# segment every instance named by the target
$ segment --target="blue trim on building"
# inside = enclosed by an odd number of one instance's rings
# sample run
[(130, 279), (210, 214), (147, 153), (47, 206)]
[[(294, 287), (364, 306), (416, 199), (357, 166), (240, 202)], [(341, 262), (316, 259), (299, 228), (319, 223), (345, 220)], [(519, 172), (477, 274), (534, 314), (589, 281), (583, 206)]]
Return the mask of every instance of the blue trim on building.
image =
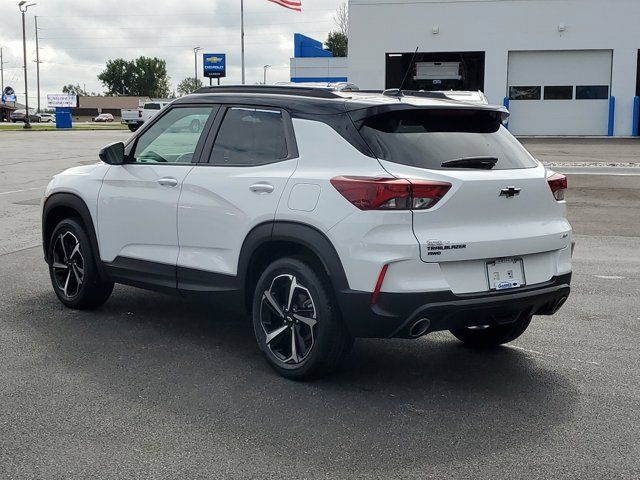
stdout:
[(615, 98), (614, 96), (610, 96), (609, 101), (609, 108), (608, 131), (608, 136), (614, 136), (615, 120)]
[[(505, 96), (503, 100), (503, 104), (506, 109), (508, 110), (509, 109), (510, 101), (508, 96)], [(505, 128), (509, 129), (509, 123), (508, 121), (504, 123)]]
[(333, 52), (330, 50), (324, 50), (322, 42), (319, 41), (299, 33), (294, 33), (294, 57), (299, 58), (312, 58), (333, 57)]
[(348, 82), (347, 77), (292, 77), (290, 82), (299, 83), (308, 83), (310, 82), (325, 83)]
[(640, 136), (640, 96), (636, 96), (634, 99), (633, 109), (632, 134), (634, 136)]

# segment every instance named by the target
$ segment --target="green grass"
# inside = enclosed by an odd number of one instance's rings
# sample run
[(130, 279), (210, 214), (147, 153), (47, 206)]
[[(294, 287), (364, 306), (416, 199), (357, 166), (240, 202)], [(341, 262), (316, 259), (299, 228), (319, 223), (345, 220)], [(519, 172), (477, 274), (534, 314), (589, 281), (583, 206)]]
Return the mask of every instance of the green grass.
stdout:
[[(94, 123), (88, 124), (73, 124), (72, 130), (128, 130), (127, 126), (119, 123), (98, 124)], [(23, 123), (0, 123), (0, 131), (28, 131), (23, 128)], [(42, 131), (57, 130), (54, 123), (38, 124), (40, 123), (31, 123), (32, 127), (31, 131)], [(68, 130), (67, 128), (62, 130)]]

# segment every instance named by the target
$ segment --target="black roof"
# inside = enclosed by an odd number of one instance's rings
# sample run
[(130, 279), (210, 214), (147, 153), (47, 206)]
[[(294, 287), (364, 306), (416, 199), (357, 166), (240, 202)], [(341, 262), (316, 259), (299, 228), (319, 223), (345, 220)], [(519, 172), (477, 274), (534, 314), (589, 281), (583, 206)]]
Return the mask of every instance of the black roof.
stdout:
[(342, 91), (329, 87), (313, 87), (282, 85), (243, 85), (233, 86), (204, 87), (191, 94), (173, 101), (177, 104), (209, 104), (213, 102), (224, 104), (234, 104), (282, 108), (294, 115), (329, 115), (362, 110), (377, 112), (399, 109), (428, 108), (460, 108), (495, 111), (503, 115), (509, 115), (504, 107), (480, 104), (465, 103), (451, 99), (442, 94), (432, 95), (428, 92), (412, 92), (405, 95), (386, 95), (379, 91)]

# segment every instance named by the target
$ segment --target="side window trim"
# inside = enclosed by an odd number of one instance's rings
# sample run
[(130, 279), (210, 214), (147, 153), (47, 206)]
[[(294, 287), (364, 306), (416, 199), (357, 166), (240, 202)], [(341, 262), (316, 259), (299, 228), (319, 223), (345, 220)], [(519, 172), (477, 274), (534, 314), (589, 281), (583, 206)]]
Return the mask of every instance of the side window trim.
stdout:
[[(134, 165), (146, 165), (143, 163), (139, 163), (130, 161), (130, 157), (136, 149), (140, 137), (157, 122), (174, 109), (211, 107), (212, 111), (203, 127), (203, 130), (195, 149), (190, 164), (199, 164), (204, 149), (205, 143), (209, 136), (214, 122), (221, 110), (220, 105), (216, 104), (180, 104), (178, 105), (168, 105), (160, 110), (160, 113), (154, 116), (150, 121), (146, 122), (133, 138), (126, 144), (125, 151), (125, 164)], [(165, 166), (174, 165), (188, 165), (185, 163), (169, 163), (155, 163), (152, 165), (161, 165)]]
[(210, 129), (207, 134), (199, 160), (197, 165), (208, 165), (211, 158), (214, 143), (227, 109), (227, 107), (222, 105), (217, 105), (218, 108), (212, 122)]
[(224, 167), (224, 165), (219, 165), (212, 163), (213, 148), (221, 126), (227, 111), (231, 109), (245, 109), (253, 111), (260, 111), (271, 112), (276, 111), (281, 112), (283, 118), (285, 131), (285, 139), (288, 153), (287, 157), (271, 162), (253, 165), (233, 165), (233, 167), (246, 168), (272, 164), (299, 158), (299, 153), (296, 140), (290, 113), (285, 109), (280, 107), (263, 105), (237, 104), (227, 104), (221, 106), (216, 116), (216, 119), (207, 139), (200, 164), (213, 167)]

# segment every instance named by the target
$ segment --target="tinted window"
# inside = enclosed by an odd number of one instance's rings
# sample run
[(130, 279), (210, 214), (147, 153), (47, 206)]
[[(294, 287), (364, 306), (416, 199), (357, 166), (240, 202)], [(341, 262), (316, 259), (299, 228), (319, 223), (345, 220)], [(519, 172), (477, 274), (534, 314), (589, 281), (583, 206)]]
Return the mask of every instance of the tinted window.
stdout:
[(232, 165), (241, 166), (258, 165), (276, 162), (287, 158), (288, 154), (286, 136), (285, 122), (281, 111), (268, 109), (257, 109), (236, 107), (227, 110), (216, 138), (212, 154), (211, 164), (220, 165)]
[(190, 107), (188, 108), (174, 108), (170, 110), (141, 135), (137, 141), (132, 161), (139, 163), (190, 163), (206, 122), (212, 111), (212, 107)]
[(544, 100), (571, 100), (573, 97), (573, 86), (544, 86)]
[(513, 86), (509, 88), (509, 96), (510, 100), (541, 100), (541, 86)]
[(495, 157), (499, 159), (493, 170), (502, 169), (529, 168), (537, 164), (524, 148), (501, 124), (499, 117), (493, 112), (456, 109), (447, 110), (435, 109), (417, 109), (386, 113), (365, 119), (360, 129), (362, 136), (378, 158), (415, 167), (433, 169), (442, 169), (442, 162), (471, 157)]
[(144, 109), (153, 110), (159, 110), (161, 109), (161, 105), (157, 103), (148, 103), (144, 105)]
[(609, 87), (605, 85), (606, 86), (576, 86), (576, 99), (583, 100), (608, 99), (609, 95)]

